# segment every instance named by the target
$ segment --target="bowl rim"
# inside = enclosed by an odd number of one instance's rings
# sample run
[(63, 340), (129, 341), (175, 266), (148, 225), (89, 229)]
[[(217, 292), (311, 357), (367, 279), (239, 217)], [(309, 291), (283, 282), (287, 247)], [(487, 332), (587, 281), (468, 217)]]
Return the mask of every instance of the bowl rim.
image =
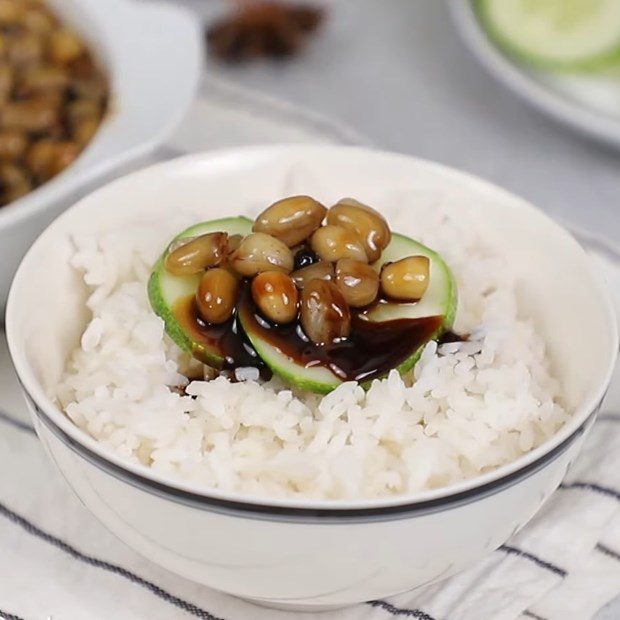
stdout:
[(328, 151), (343, 157), (351, 154), (409, 163), (460, 181), (488, 194), (494, 194), (548, 222), (580, 252), (586, 253), (569, 232), (527, 201), (478, 177), (441, 164), (406, 155), (362, 147), (333, 145), (261, 145), (209, 151), (186, 156), (153, 165), (115, 180), (83, 198), (57, 218), (37, 239), (20, 264), (10, 289), (6, 314), (6, 332), (10, 354), (21, 385), (35, 413), (36, 418), (53, 430), (69, 448), (78, 449), (81, 455), (95, 455), (97, 461), (135, 481), (143, 481), (150, 491), (164, 490), (172, 497), (183, 495), (200, 500), (206, 506), (216, 504), (272, 514), (309, 512), (316, 516), (337, 514), (362, 516), (379, 512), (408, 511), (434, 503), (449, 505), (453, 500), (501, 489), (542, 468), (567, 448), (589, 428), (610, 384), (619, 348), (618, 326), (613, 300), (600, 275), (592, 267), (591, 276), (606, 314), (611, 345), (606, 371), (589, 393), (584, 396), (569, 420), (556, 434), (534, 450), (498, 468), (475, 477), (436, 489), (381, 498), (344, 500), (261, 496), (217, 489), (182, 480), (129, 461), (109, 450), (74, 424), (48, 396), (31, 369), (14, 329), (19, 313), (17, 290), (26, 265), (35, 248), (49, 238), (53, 238), (57, 227), (74, 213), (88, 210), (91, 197), (112, 190), (117, 186), (164, 172), (177, 177), (186, 168), (224, 158), (263, 161), (267, 158), (291, 159), (297, 153), (314, 152), (318, 156)]
[(339, 507), (334, 499), (334, 506), (316, 508), (271, 504), (253, 499), (245, 501), (232, 498), (223, 498), (179, 488), (150, 479), (107, 460), (76, 441), (55, 424), (43, 411), (24, 388), (26, 399), (34, 415), (35, 425), (38, 434), (48, 431), (65, 446), (92, 466), (137, 489), (175, 503), (195, 509), (238, 517), (272, 521), (324, 523), (361, 523), (398, 520), (412, 516), (423, 516), (466, 505), (501, 492), (538, 473), (564, 454), (581, 437), (589, 431), (595, 420), (600, 403), (584, 422), (570, 437), (535, 461), (501, 478), (466, 490), (441, 497), (392, 505), (363, 507)]

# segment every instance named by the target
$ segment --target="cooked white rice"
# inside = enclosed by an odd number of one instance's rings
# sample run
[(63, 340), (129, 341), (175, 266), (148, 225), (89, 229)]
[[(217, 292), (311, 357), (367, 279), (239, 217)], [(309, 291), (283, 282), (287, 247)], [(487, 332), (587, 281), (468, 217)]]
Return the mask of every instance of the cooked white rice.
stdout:
[[(457, 276), (459, 305), (455, 330), (472, 334), (468, 342), (441, 345), (429, 343), (411, 376), (401, 378), (395, 371), (365, 392), (357, 383), (346, 383), (325, 397), (294, 391), (276, 379), (260, 385), (253, 369), (239, 371), (241, 382), (233, 383), (221, 377), (210, 381), (186, 379), (199, 369), (165, 335), (162, 321), (150, 310), (145, 285), (151, 265), (169, 238), (188, 222), (137, 226), (101, 236), (77, 238), (73, 265), (84, 274), (92, 316), (55, 395), (69, 417), (96, 440), (128, 459), (206, 486), (258, 495), (340, 499), (388, 496), (439, 487), (484, 473), (524, 454), (548, 439), (569, 418), (559, 401), (559, 386), (551, 375), (543, 341), (527, 318), (519, 316), (514, 279), (500, 254), (471, 223), (452, 220), (436, 208), (414, 216), (411, 210), (389, 215), (393, 229), (409, 233), (441, 252)], [(175, 388), (186, 385), (185, 395)]]

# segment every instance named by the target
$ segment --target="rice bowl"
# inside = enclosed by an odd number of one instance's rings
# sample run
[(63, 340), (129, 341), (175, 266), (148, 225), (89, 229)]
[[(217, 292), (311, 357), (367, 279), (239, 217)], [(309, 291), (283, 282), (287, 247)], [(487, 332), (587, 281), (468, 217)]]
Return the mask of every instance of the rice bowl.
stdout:
[[(403, 156), (342, 147), (296, 146), (239, 149), (185, 158), (150, 168), (107, 185), (67, 211), (35, 243), (16, 274), (7, 311), (7, 339), (40, 439), (79, 498), (112, 532), (149, 559), (186, 578), (267, 605), (318, 610), (391, 595), (454, 574), (499, 546), (528, 521), (559, 484), (581, 448), (610, 381), (618, 346), (617, 326), (612, 304), (583, 250), (565, 231), (520, 199), (462, 173)], [(347, 384), (326, 397), (301, 395), (287, 386), (256, 382), (252, 371), (242, 372), (240, 383), (194, 380), (191, 388), (174, 383), (194, 376), (186, 358), (167, 340), (161, 320), (150, 310), (144, 287), (154, 260), (174, 233), (194, 223), (227, 215), (253, 215), (284, 194), (309, 193), (329, 204), (353, 192), (387, 215), (395, 229), (417, 236), (441, 251), (458, 281), (460, 301), (455, 330), (472, 330), (469, 342), (436, 351), (431, 343), (410, 378), (389, 377), (367, 393)], [(462, 387), (497, 377), (491, 352), (504, 364), (503, 385), (494, 384), (490, 402)], [(231, 433), (242, 421), (253, 448), (267, 452), (262, 462), (248, 450), (242, 460)], [(271, 406), (243, 411), (236, 403), (260, 399), (287, 412), (276, 426)], [(169, 386), (199, 391), (194, 404)], [(436, 372), (451, 394), (433, 393)], [(415, 463), (407, 458), (405, 441), (416, 447)], [(296, 469), (278, 460), (293, 454)], [(219, 469), (205, 456), (217, 452)], [(99, 393), (94, 384), (98, 372), (103, 388)], [(426, 215), (413, 221), (413, 207)], [(227, 402), (217, 408), (215, 394)], [(118, 339), (109, 338), (112, 322)]]
[(387, 213), (390, 222), (443, 253), (457, 278), (459, 294), (455, 331), (472, 335), (468, 342), (440, 344), (429, 342), (413, 371), (402, 377), (394, 369), (387, 378), (375, 381), (366, 393), (357, 382), (348, 382), (324, 397), (292, 388), (276, 378), (263, 384), (254, 369), (241, 370), (238, 383), (222, 377), (207, 381), (186, 378), (202, 371), (164, 333), (163, 321), (152, 313), (147, 296), (147, 279), (161, 247), (179, 225), (168, 221), (76, 238), (71, 264), (82, 276), (89, 292), (88, 306), (93, 315), (55, 393), (51, 393), (74, 423), (117, 454), (149, 467), (209, 487), (264, 496), (334, 499), (374, 498), (431, 489), (470, 478), (516, 459), (550, 438), (571, 415), (561, 404), (561, 390), (550, 369), (543, 339), (517, 303), (515, 277), (500, 250), (482, 236), (483, 222), (457, 222), (437, 194), (431, 209), (427, 198), (414, 193), (408, 201), (402, 194), (397, 213)]

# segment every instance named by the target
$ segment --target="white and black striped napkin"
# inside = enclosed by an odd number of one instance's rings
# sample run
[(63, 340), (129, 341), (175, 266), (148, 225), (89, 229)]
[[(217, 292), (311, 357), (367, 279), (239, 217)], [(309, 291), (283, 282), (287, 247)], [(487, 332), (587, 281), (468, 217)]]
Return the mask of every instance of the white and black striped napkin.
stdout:
[[(530, 524), (497, 551), (467, 571), (444, 582), (386, 600), (374, 601), (341, 611), (301, 615), (263, 609), (184, 580), (143, 559), (111, 535), (76, 499), (43, 451), (33, 431), (2, 339), (0, 343), (0, 604), (0, 618), (7, 620), (160, 620), (195, 618), (206, 620), (362, 620), (389, 620), (393, 618), (416, 618), (422, 620), (508, 620), (527, 618), (550, 620), (582, 620), (594, 617), (599, 609), (620, 594), (620, 372), (582, 454), (559, 489)], [(237, 144), (292, 141), (363, 142), (362, 138), (347, 128), (273, 100), (210, 79), (209, 96), (198, 99), (186, 122), (161, 156)], [(598, 265), (605, 270), (620, 302), (620, 256), (586, 238)]]

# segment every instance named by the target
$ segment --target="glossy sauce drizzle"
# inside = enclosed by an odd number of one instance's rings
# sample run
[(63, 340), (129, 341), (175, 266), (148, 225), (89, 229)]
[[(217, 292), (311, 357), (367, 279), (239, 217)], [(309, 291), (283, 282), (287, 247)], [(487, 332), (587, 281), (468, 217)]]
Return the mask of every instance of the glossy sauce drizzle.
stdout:
[(204, 362), (209, 363), (204, 353), (203, 346), (218, 352), (224, 359), (223, 370), (249, 366), (259, 368), (263, 377), (268, 378), (269, 370), (254, 349), (241, 326), (240, 315), (251, 331), (278, 349), (295, 363), (303, 367), (322, 366), (328, 369), (341, 380), (367, 381), (387, 374), (391, 369), (396, 368), (436, 334), (441, 327), (443, 316), (434, 316), (412, 319), (402, 319), (380, 322), (372, 322), (363, 318), (363, 311), (352, 311), (352, 329), (349, 337), (341, 341), (319, 346), (308, 340), (298, 321), (285, 325), (275, 325), (261, 316), (251, 297), (247, 284), (243, 289), (237, 311), (232, 319), (221, 325), (209, 325), (201, 318), (193, 296), (178, 300), (173, 309), (176, 318), (191, 339), (199, 345), (193, 352), (194, 356)]
[(208, 365), (212, 365), (205, 354), (203, 347), (215, 350), (224, 360), (220, 370), (233, 370), (239, 367), (255, 367), (259, 369), (263, 378), (269, 378), (270, 372), (247, 338), (239, 322), (236, 311), (230, 320), (220, 325), (213, 325), (206, 323), (201, 317), (193, 294), (178, 300), (173, 307), (175, 317), (192, 341), (198, 344), (192, 352), (193, 356)]
[(440, 315), (415, 319), (401, 319), (376, 323), (365, 320), (358, 313), (352, 312), (352, 328), (350, 336), (344, 340), (323, 345), (316, 345), (309, 341), (298, 322), (283, 326), (275, 326), (261, 316), (248, 298), (244, 296), (241, 303), (240, 311), (243, 315), (244, 323), (251, 325), (252, 330), (300, 366), (310, 367), (319, 365), (327, 368), (342, 381), (367, 381), (384, 375), (401, 364), (419, 347), (432, 338), (440, 327), (443, 319)]
[(460, 335), (450, 330), (444, 333), (438, 340), (438, 345), (450, 343), (466, 342), (470, 337), (467, 335)]

